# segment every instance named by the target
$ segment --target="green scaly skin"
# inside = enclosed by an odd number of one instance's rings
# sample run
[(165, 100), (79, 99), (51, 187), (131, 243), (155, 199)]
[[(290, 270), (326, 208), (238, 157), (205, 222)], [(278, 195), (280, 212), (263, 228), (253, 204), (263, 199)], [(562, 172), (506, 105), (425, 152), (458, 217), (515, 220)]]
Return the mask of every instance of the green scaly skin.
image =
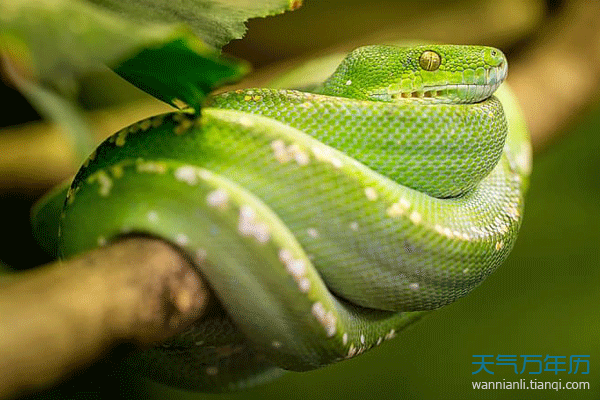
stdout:
[(211, 285), (220, 303), (185, 333), (129, 361), (153, 379), (182, 388), (215, 391), (248, 387), (278, 374), (281, 368), (302, 372), (355, 356), (380, 344), (425, 313), (466, 295), (505, 260), (516, 238), (521, 221), (524, 193), (528, 183), (530, 148), (524, 127), (505, 119), (501, 102), (491, 95), (506, 76), (506, 59), (500, 51), (487, 47), (432, 45), (407, 48), (373, 45), (352, 51), (331, 77), (311, 93), (289, 90), (261, 89), (240, 90), (214, 96), (198, 118), (181, 112), (154, 117), (125, 128), (104, 142), (79, 171), (69, 191), (58, 235), (63, 258), (105, 244), (126, 233), (144, 233), (166, 239), (188, 254)]

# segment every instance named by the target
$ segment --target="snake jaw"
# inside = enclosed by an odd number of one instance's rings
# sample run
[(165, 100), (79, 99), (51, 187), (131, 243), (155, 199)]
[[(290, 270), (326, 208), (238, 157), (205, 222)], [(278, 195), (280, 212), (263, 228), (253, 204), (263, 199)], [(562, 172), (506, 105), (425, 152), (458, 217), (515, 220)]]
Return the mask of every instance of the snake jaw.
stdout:
[(477, 78), (473, 78), (473, 83), (445, 83), (437, 85), (426, 85), (409, 91), (401, 90), (388, 90), (384, 92), (372, 93), (369, 95), (370, 99), (378, 101), (416, 101), (426, 103), (438, 104), (442, 103), (449, 104), (463, 104), (476, 103), (484, 100), (490, 97), (498, 88), (507, 76), (507, 63), (503, 61), (500, 65), (486, 69), (482, 75), (483, 79), (483, 83), (475, 82)]

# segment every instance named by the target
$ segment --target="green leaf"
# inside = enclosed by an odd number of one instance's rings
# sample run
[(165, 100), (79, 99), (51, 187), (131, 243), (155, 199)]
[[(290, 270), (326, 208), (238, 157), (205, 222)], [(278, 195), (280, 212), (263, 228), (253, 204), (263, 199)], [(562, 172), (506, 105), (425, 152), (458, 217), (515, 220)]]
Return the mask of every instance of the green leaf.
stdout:
[(133, 57), (114, 67), (114, 71), (133, 84), (155, 97), (179, 108), (191, 108), (198, 111), (206, 95), (219, 86), (236, 80), (247, 73), (249, 69), (247, 64), (220, 56), (216, 51), (204, 45), (198, 39), (185, 37), (159, 46), (145, 49)]
[(25, 78), (37, 80), (65, 96), (75, 96), (77, 92), (77, 80), (82, 75), (117, 62), (134, 54), (142, 48), (172, 40), (175, 35), (175, 27), (163, 25), (143, 26), (122, 19), (85, 2), (74, 0), (12, 0), (0, 2), (0, 48), (4, 54), (14, 61), (20, 74)]
[(75, 144), (77, 159), (72, 161), (77, 165), (93, 150), (91, 129), (85, 121), (77, 100), (80, 79), (87, 74), (105, 69), (107, 64), (115, 63), (144, 47), (172, 39), (173, 27), (157, 26), (152, 29), (128, 23), (93, 6), (79, 1), (59, 0), (13, 0), (0, 3), (0, 50), (8, 75), (14, 84), (41, 114), (61, 125)]
[(62, 96), (55, 91), (34, 80), (30, 80), (26, 79), (19, 74), (10, 59), (6, 58), (4, 63), (6, 73), (18, 89), (41, 114), (60, 123), (75, 146), (75, 150), (78, 161), (84, 159), (89, 153), (94, 145), (92, 140), (93, 134), (83, 117), (83, 113), (75, 100), (67, 96)]
[[(85, 1), (75, 0), (13, 0), (0, 2), (0, 53), (15, 84), (41, 113), (61, 124), (76, 140), (79, 158), (77, 163), (92, 150), (89, 128), (84, 122), (78, 102), (79, 81), (86, 75), (112, 67), (121, 75), (156, 97), (176, 105), (183, 103), (197, 109), (207, 92), (224, 83), (238, 78), (248, 70), (246, 65), (221, 57), (218, 52), (198, 39), (190, 29), (182, 25), (167, 22), (181, 22), (191, 17), (187, 8), (167, 7), (158, 3), (137, 2), (134, 9), (146, 18), (120, 10), (120, 15), (108, 11), (110, 4), (101, 7)], [(237, 32), (233, 27), (240, 21), (251, 17), (283, 10), (278, 4), (283, 2), (268, 1), (242, 5), (236, 13), (231, 10), (238, 7), (235, 1), (227, 7), (208, 0), (196, 9), (195, 20), (212, 21), (205, 26), (204, 36), (214, 44), (230, 38), (232, 34), (224, 35), (221, 30)], [(170, 18), (152, 18), (156, 9), (169, 10)], [(221, 14), (231, 11), (231, 23)], [(139, 23), (143, 19), (154, 23)], [(183, 14), (186, 18), (174, 18)]]
[(216, 48), (220, 48), (231, 40), (242, 38), (246, 30), (244, 22), (251, 18), (271, 16), (299, 8), (302, 4), (302, 0), (195, 0), (182, 1), (161, 0), (90, 0), (90, 2), (117, 13), (125, 18), (145, 23), (153, 23), (157, 22), (168, 23), (184, 23), (188, 26), (206, 43)]

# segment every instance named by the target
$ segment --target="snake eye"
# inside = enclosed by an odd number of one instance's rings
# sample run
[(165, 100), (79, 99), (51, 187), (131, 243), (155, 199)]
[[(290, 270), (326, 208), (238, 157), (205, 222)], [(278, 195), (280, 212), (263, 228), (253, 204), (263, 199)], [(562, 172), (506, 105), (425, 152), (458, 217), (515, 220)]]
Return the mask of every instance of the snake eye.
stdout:
[(421, 68), (427, 71), (434, 71), (438, 69), (441, 63), (441, 58), (439, 54), (435, 52), (430, 50), (425, 50), (421, 55), (419, 59), (419, 63)]

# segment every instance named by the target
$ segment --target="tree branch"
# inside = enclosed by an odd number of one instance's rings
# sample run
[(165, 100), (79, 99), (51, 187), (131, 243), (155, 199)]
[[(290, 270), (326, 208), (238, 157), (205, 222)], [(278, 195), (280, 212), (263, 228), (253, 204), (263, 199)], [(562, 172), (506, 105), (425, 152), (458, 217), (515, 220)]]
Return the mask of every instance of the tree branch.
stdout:
[(160, 240), (135, 237), (90, 252), (65, 262), (59, 262), (0, 279), (0, 393), (0, 398), (12, 397), (25, 392), (49, 386), (70, 375), (79, 368), (89, 365), (120, 342), (131, 342), (144, 345), (163, 340), (179, 332), (202, 315), (209, 295), (207, 287), (197, 271), (177, 250)]

